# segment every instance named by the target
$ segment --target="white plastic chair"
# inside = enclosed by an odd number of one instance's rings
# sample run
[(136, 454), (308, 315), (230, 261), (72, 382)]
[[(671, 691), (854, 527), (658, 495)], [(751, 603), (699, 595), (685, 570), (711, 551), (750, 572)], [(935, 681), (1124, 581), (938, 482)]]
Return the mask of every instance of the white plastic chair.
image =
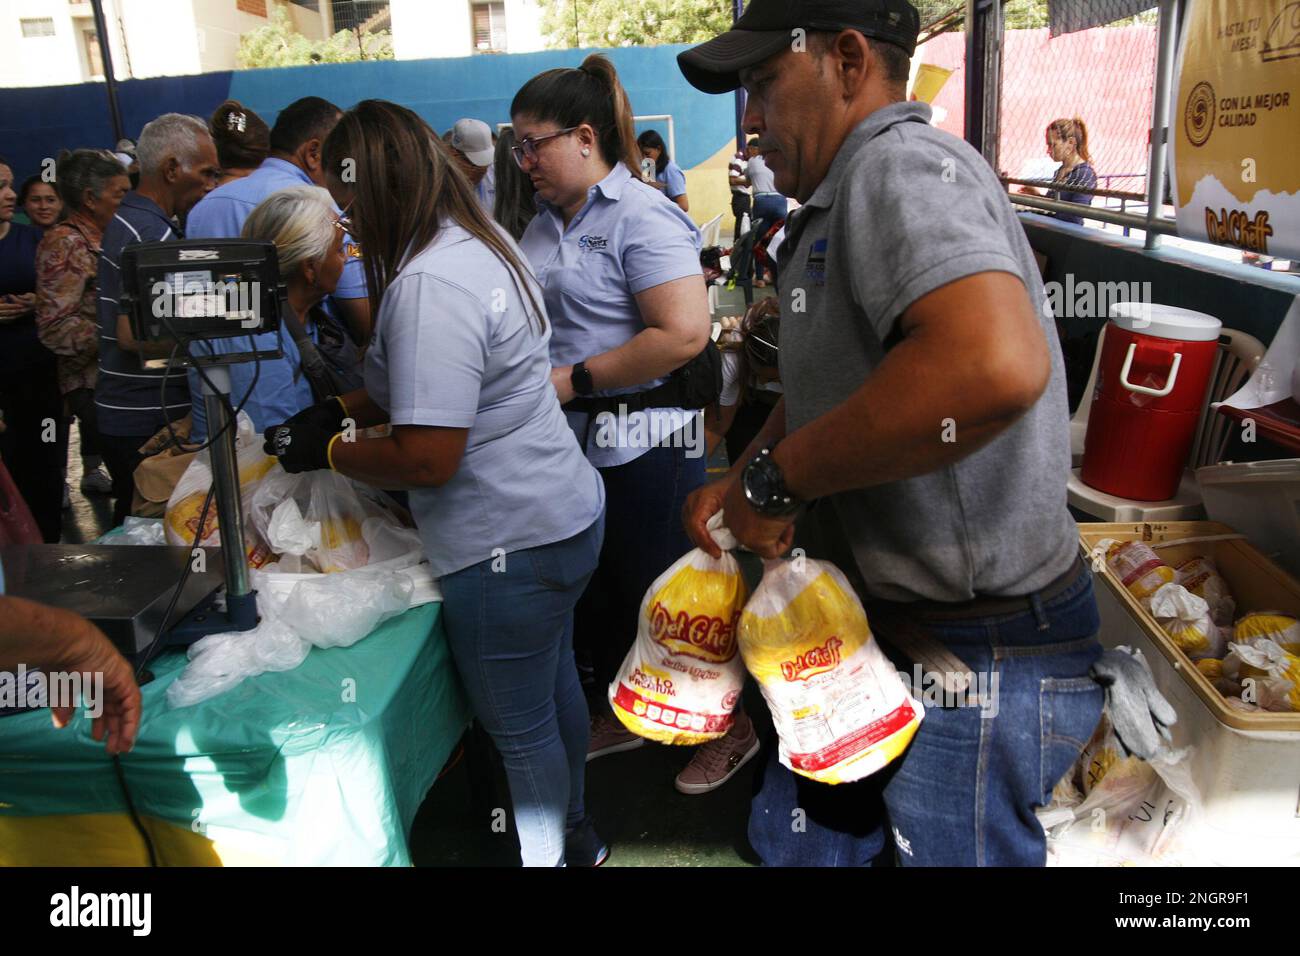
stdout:
[(1232, 422), (1212, 410), (1211, 406), (1237, 391), (1259, 364), (1266, 350), (1257, 338), (1241, 331), (1223, 328), (1218, 351), (1186, 468), (1175, 497), (1164, 501), (1141, 501), (1108, 494), (1085, 484), (1080, 477), (1083, 442), (1105, 332), (1100, 336), (1091, 376), (1079, 407), (1071, 421), (1072, 456), (1077, 447), (1079, 459), (1074, 465), (1068, 484), (1068, 502), (1073, 507), (1104, 522), (1136, 522), (1196, 520), (1204, 516), (1202, 496), (1194, 474), (1195, 468), (1217, 462), (1228, 441)]
[(701, 237), (701, 247), (706, 249), (720, 244), (721, 222), (724, 214), (720, 213), (715, 217), (699, 228)]

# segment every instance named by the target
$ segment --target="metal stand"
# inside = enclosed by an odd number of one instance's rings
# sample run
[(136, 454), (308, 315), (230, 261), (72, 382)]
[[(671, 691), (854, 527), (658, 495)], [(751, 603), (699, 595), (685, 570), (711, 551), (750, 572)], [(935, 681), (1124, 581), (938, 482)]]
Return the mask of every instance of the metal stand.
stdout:
[(231, 630), (249, 630), (257, 625), (256, 594), (251, 590), (243, 537), (244, 527), (236, 446), (236, 428), (226, 411), (231, 387), (229, 370), (227, 366), (213, 365), (205, 368), (206, 380), (203, 387), (208, 435), (221, 435), (209, 447), (219, 526), (223, 529), (222, 556), (226, 586), (227, 616)]

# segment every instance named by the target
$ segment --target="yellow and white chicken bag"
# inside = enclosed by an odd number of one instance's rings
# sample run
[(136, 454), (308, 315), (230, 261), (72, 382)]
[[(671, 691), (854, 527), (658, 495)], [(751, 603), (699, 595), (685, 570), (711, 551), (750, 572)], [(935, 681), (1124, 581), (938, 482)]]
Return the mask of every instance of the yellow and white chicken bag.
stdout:
[(758, 682), (771, 711), (779, 740), (779, 759), (788, 769), (828, 785), (849, 782), (875, 773), (903, 753), (923, 718), (923, 711), (873, 637), (862, 606), (844, 575), (830, 563), (803, 558), (767, 562), (762, 580), (744, 610), (740, 624), (740, 650), (746, 667)]
[(628, 729), (641, 736), (664, 744), (695, 745), (724, 736), (733, 724), (733, 712), (744, 684), (745, 670), (737, 652), (737, 626), (748, 592), (736, 560), (729, 552), (737, 542), (721, 524), (720, 512), (708, 525), (715, 541), (724, 551), (718, 560), (695, 548), (669, 567), (648, 589), (641, 606), (637, 637), (608, 693), (613, 712)]

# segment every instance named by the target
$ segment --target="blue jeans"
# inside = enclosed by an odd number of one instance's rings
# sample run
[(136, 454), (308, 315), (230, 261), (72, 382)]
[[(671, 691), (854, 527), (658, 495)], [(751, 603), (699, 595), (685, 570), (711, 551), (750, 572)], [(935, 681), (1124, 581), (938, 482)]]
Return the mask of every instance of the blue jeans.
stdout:
[(687, 457), (688, 448), (665, 445), (653, 448), (627, 464), (599, 469), (606, 488), (606, 527), (599, 565), (575, 612), (576, 641), (589, 652), (601, 701), (635, 639), (642, 600), (653, 581), (692, 548), (680, 518), (686, 497), (705, 482), (705, 456)]
[[(754, 197), (752, 219), (753, 226), (756, 230), (761, 227), (764, 232), (779, 220), (786, 218), (788, 204), (785, 196), (775, 193), (764, 193)], [(762, 232), (755, 232), (761, 238)]]
[[(928, 702), (920, 728), (904, 755), (882, 771), (856, 783), (828, 786), (796, 775), (779, 764), (773, 747), (751, 808), (748, 838), (768, 865), (836, 866), (891, 865), (920, 866), (1042, 866), (1046, 858), (1045, 838), (1033, 809), (1049, 802), (1053, 787), (1072, 765), (1100, 720), (1104, 691), (1087, 673), (1102, 650), (1096, 639), (1099, 623), (1090, 573), (1083, 567), (1075, 581), (1046, 603), (1035, 596), (1026, 599), (1027, 611), (998, 617), (937, 622), (923, 619), (914, 622), (962, 659), (992, 693), (988, 706), (931, 706)], [(891, 652), (890, 656), (910, 680), (915, 675), (911, 663)], [(879, 635), (886, 650), (888, 635), (882, 626)]]
[(585, 531), (566, 540), (489, 559), (442, 577), (443, 618), (453, 659), (476, 716), (501, 753), (508, 780), (524, 866), (558, 866), (564, 862), (565, 829), (583, 819), (585, 766), (590, 719), (572, 653), (573, 610), (597, 563), (603, 531), (603, 516)]

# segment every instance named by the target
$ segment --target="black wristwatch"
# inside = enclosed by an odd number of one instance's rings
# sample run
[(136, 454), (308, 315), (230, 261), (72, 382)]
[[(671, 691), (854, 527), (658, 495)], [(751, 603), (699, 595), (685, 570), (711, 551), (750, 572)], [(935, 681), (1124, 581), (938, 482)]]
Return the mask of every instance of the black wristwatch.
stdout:
[(743, 491), (748, 502), (758, 513), (773, 517), (784, 517), (796, 513), (803, 503), (791, 494), (787, 488), (780, 468), (771, 456), (775, 443), (762, 449), (743, 469), (741, 478)]
[(575, 393), (580, 396), (590, 396), (595, 390), (592, 376), (584, 362), (579, 362), (572, 367), (570, 381)]

